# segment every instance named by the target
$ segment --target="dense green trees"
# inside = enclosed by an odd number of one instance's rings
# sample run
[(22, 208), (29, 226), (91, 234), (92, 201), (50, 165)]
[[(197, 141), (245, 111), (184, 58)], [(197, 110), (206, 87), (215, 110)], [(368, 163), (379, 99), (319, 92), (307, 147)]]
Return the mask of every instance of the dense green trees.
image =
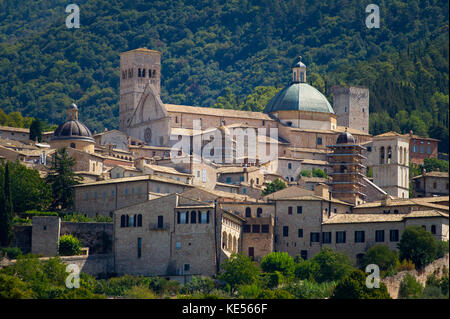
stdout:
[(261, 267), (263, 271), (271, 273), (277, 271), (278, 271), (288, 278), (293, 277), (294, 273), (295, 267), (294, 259), (286, 252), (272, 252), (265, 256), (264, 256), (261, 262)]
[(225, 281), (230, 287), (233, 292), (238, 285), (242, 285), (254, 283), (257, 278), (259, 270), (249, 257), (245, 256), (241, 254), (232, 254), (229, 259), (225, 260), (221, 266), (222, 267), (222, 271), (219, 278)]
[(360, 270), (355, 269), (339, 281), (335, 289), (333, 294), (332, 299), (391, 299), (391, 298), (384, 283), (380, 283), (380, 288), (367, 288), (366, 283), (367, 274)]
[[(80, 118), (93, 130), (101, 131), (104, 127), (116, 128), (118, 114), (119, 52), (139, 47), (146, 47), (162, 51), (162, 101), (169, 103), (261, 110), (270, 96), (290, 81), (289, 68), (294, 57), (301, 53), (308, 68), (307, 81), (317, 87), (332, 101), (331, 86), (340, 84), (367, 85), (370, 89), (371, 133), (377, 134), (390, 129), (427, 135), (443, 140), (439, 148), (444, 151), (448, 146), (448, 2), (432, 1), (378, 1), (382, 18), (381, 29), (368, 29), (364, 26), (366, 5), (358, 0), (350, 0), (343, 5), (336, 1), (310, 2), (291, 0), (257, 1), (253, 0), (212, 2), (176, 0), (168, 2), (146, 1), (90, 0), (82, 4), (81, 29), (66, 29), (62, 13), (65, 5), (61, 0), (44, 1), (40, 0), (26, 5), (4, 0), (0, 5), (0, 106), (5, 112), (20, 111), (25, 115), (60, 123), (65, 117), (63, 110), (74, 100), (80, 108)], [(408, 113), (405, 121), (397, 121), (396, 114)]]
[(361, 262), (361, 269), (364, 271), (367, 265), (371, 264), (375, 264), (379, 266), (382, 277), (386, 274), (392, 274), (396, 269), (400, 263), (398, 255), (396, 251), (390, 250), (388, 246), (383, 244), (378, 244), (368, 249), (363, 258)]
[(431, 233), (419, 226), (410, 226), (405, 229), (402, 235), (398, 246), (400, 254), (400, 258), (410, 260), (414, 263), (417, 268), (420, 269), (435, 260), (438, 252), (438, 245), (436, 240)]
[(30, 140), (41, 142), (42, 140), (42, 124), (40, 120), (38, 119), (34, 119), (31, 124), (30, 127), (30, 132), (29, 136)]

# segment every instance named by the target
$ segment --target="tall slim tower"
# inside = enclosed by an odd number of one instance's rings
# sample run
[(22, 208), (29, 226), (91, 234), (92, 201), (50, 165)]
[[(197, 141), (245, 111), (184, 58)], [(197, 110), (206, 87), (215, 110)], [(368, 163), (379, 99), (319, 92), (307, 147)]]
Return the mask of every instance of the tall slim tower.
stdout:
[(409, 140), (410, 138), (408, 134), (403, 135), (395, 132), (388, 132), (373, 137), (371, 153), (369, 156), (369, 165), (373, 167), (373, 181), (375, 184), (383, 189), (390, 195), (401, 198), (409, 198)]
[(369, 132), (369, 90), (364, 87), (354, 87), (356, 86), (344, 87), (336, 86), (332, 88), (333, 98), (333, 108), (337, 116), (337, 125), (351, 128), (363, 131), (367, 133)]
[(119, 130), (128, 134), (127, 128), (130, 123), (133, 113), (137, 106), (147, 83), (153, 85), (159, 96), (160, 92), (161, 58), (161, 53), (156, 51), (145, 48), (139, 48), (131, 51), (124, 52), (120, 54), (120, 99)]
[(337, 140), (335, 145), (328, 145), (329, 148), (333, 150), (333, 153), (328, 154), (328, 160), (334, 172), (330, 173), (332, 177), (332, 186), (331, 191), (334, 198), (347, 202), (354, 205), (362, 204), (365, 200), (366, 194), (365, 196), (364, 190), (365, 184), (363, 180), (365, 176), (365, 171), (366, 167), (362, 164), (362, 160), (366, 159), (362, 154), (362, 152), (365, 148), (355, 143), (354, 137), (346, 131), (338, 136)]

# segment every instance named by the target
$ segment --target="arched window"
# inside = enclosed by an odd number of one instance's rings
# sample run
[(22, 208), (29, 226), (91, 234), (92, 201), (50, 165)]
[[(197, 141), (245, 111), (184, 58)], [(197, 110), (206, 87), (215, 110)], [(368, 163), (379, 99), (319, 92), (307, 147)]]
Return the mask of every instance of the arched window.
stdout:
[(142, 77), (144, 77), (145, 79), (146, 75), (146, 71), (144, 68), (142, 71)]
[(387, 163), (389, 164), (391, 163), (392, 155), (392, 150), (391, 146), (388, 147), (387, 156)]
[(383, 145), (380, 149), (380, 157), (379, 164), (384, 164), (385, 162), (384, 163), (385, 155), (385, 150)]
[(257, 217), (261, 217), (262, 213), (262, 208), (258, 207), (260, 208), (257, 208)]
[(304, 72), (301, 72), (300, 75), (300, 82), (304, 82)]
[(153, 70), (152, 75), (153, 78), (156, 77), (156, 70)]
[(227, 249), (227, 236), (226, 232), (223, 232), (222, 241), (222, 245), (223, 249)]
[(403, 147), (400, 147), (399, 150), (399, 164), (402, 164), (403, 162)]
[(404, 158), (403, 156), (404, 160), (404, 164), (407, 165), (408, 164), (407, 151), (406, 146), (404, 149)]
[(138, 214), (137, 217), (137, 227), (142, 227), (142, 214)]
[(191, 224), (195, 224), (196, 222), (196, 211), (192, 211), (191, 214)]
[(245, 210), (245, 217), (251, 218), (251, 208), (249, 207), (248, 206)]
[(296, 81), (297, 77), (297, 73), (294, 71), (293, 81)]
[(232, 252), (234, 248), (233, 245), (232, 235), (230, 234), (228, 234), (228, 246), (229, 244), (228, 249), (231, 253)]
[(72, 148), (76, 148), (76, 144), (74, 143), (70, 143), (70, 147)]
[(141, 70), (142, 69), (138, 68), (138, 77), (141, 77)]
[(152, 71), (153, 70), (149, 69), (148, 76), (150, 78), (152, 78)]
[(237, 241), (236, 237), (234, 235), (233, 238), (233, 252), (237, 253), (238, 252)]
[(126, 217), (125, 215), (121, 215), (121, 222), (120, 227), (126, 227)]

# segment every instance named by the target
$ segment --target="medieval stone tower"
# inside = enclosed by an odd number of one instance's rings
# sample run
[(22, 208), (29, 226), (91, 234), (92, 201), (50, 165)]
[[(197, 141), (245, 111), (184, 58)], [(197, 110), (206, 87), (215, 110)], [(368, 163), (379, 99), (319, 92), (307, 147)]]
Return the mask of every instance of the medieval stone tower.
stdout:
[(344, 87), (336, 86), (332, 88), (333, 98), (333, 108), (337, 116), (337, 125), (351, 128), (363, 131), (368, 133), (369, 129), (369, 90), (364, 87)]
[(161, 57), (161, 53), (157, 51), (151, 50), (144, 48), (141, 48), (125, 52), (120, 54), (120, 102), (119, 127), (120, 131), (129, 134), (128, 129), (134, 112), (141, 98), (147, 84), (153, 85), (158, 95), (160, 94)]
[(401, 198), (409, 198), (409, 135), (403, 135), (393, 132), (389, 132), (373, 137), (372, 148), (369, 160), (373, 169), (373, 181), (375, 184), (383, 189), (390, 195)]

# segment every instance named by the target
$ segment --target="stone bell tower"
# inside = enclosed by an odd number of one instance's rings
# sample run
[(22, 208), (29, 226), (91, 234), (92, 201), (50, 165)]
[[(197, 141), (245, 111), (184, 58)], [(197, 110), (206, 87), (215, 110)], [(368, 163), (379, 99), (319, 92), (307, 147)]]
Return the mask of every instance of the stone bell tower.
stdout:
[(161, 52), (147, 49), (148, 48), (140, 48), (133, 50), (124, 52), (120, 54), (120, 99), (119, 130), (129, 135), (127, 130), (134, 112), (141, 98), (143, 92), (147, 84), (153, 85), (158, 95), (160, 94), (161, 57)]

